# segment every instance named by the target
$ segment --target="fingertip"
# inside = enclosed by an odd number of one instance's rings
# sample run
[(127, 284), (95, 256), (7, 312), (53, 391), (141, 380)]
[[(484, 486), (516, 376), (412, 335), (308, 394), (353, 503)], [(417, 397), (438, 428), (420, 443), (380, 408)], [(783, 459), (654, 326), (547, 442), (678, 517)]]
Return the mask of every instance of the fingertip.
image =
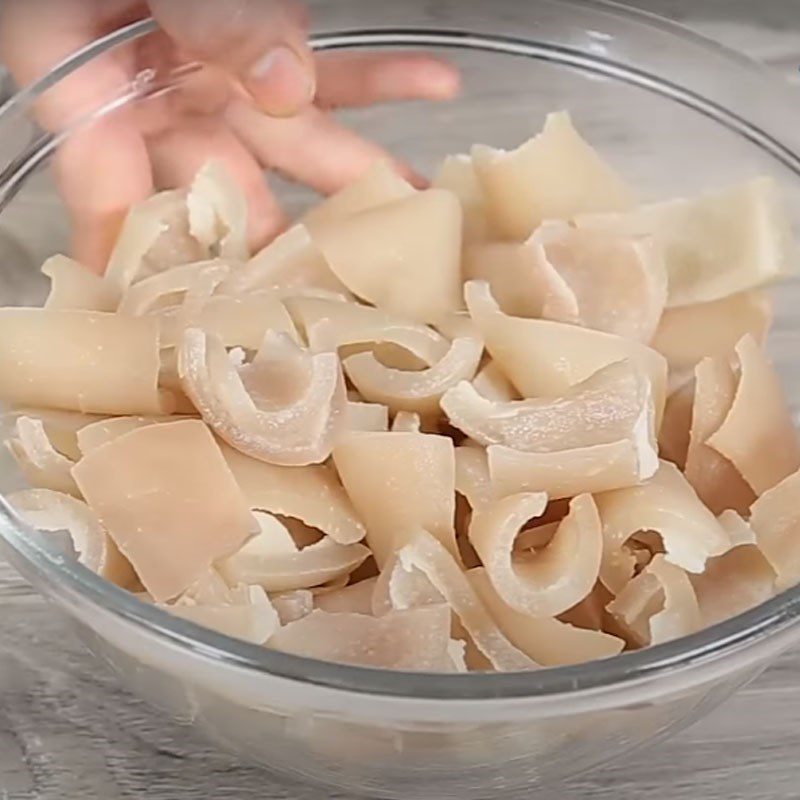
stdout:
[(249, 94), (257, 107), (263, 112), (271, 116), (281, 117), (292, 116), (310, 105), (314, 98), (316, 85), (313, 63), (296, 50), (287, 45), (280, 45), (271, 49), (253, 64), (243, 77), (242, 84)]
[(426, 73), (421, 84), (428, 92), (428, 99), (435, 100), (448, 100), (454, 98), (460, 93), (462, 85), (462, 78), (460, 70), (454, 65), (445, 61), (431, 60), (425, 68)]

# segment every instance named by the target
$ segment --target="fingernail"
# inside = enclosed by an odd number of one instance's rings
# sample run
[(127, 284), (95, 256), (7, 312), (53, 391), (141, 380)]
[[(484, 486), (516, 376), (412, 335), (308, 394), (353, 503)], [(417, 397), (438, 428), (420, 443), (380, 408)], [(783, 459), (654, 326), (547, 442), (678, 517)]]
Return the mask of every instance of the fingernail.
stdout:
[(271, 50), (251, 67), (244, 81), (245, 88), (249, 91), (258, 106), (266, 113), (277, 116), (291, 115), (310, 103), (313, 99), (315, 91), (315, 81), (312, 69), (295, 51), (286, 46), (280, 46)]

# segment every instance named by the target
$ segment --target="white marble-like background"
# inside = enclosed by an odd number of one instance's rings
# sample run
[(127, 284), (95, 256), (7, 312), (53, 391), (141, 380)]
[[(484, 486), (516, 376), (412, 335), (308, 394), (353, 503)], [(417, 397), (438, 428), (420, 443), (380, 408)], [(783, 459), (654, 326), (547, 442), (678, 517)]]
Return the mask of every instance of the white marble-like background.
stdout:
[[(276, 779), (263, 772), (236, 762), (118, 690), (112, 678), (100, 670), (71, 637), (62, 633), (61, 623), (8, 567), (0, 563), (0, 800), (241, 800), (248, 798), (319, 800), (341, 796)], [(569, 797), (584, 800), (793, 800), (800, 798), (800, 653), (789, 654), (717, 712), (684, 733), (623, 763), (599, 770), (552, 792), (552, 798)], [(790, 81), (800, 83), (800, 0), (639, 0), (627, 3), (670, 17), (761, 59)]]

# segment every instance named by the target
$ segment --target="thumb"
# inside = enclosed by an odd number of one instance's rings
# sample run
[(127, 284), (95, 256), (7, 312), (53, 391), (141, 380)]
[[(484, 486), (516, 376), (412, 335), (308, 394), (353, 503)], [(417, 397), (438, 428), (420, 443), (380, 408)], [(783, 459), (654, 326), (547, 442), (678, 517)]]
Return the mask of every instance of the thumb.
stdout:
[(315, 93), (314, 58), (306, 42), (305, 11), (300, 4), (289, 0), (148, 0), (155, 19), (186, 55), (217, 66), (234, 76), (249, 94), (259, 109), (272, 116), (291, 116), (311, 103)]

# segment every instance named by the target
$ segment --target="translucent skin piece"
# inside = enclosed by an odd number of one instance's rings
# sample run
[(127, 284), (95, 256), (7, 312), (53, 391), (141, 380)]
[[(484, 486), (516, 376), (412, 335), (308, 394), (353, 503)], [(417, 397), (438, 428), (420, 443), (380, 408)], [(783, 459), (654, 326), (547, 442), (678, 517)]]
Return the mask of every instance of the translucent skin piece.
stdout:
[(664, 358), (648, 347), (628, 339), (567, 324), (544, 320), (524, 319), (503, 314), (492, 297), (487, 284), (472, 280), (465, 285), (465, 295), (468, 309), (484, 340), (486, 348), (494, 360), (524, 397), (550, 397), (562, 395), (571, 388), (604, 367), (622, 360), (631, 360), (651, 377), (657, 421), (660, 425), (665, 397), (667, 367)]
[(352, 402), (348, 401), (346, 409), (346, 429), (352, 431), (366, 431), (379, 432), (388, 430), (389, 409), (385, 405), (361, 402)]
[(320, 609), (331, 613), (336, 612), (354, 613), (372, 615), (372, 599), (377, 578), (370, 578), (315, 597), (315, 606)]
[(405, 411), (416, 412), (424, 416), (435, 415), (439, 410), (439, 402), (444, 394), (458, 383), (474, 377), (483, 352), (483, 343), (474, 339), (455, 339), (448, 351), (438, 363), (425, 370), (417, 371), (394, 369), (381, 364), (372, 353), (361, 353), (346, 358), (343, 363), (345, 371), (362, 396), (371, 401), (387, 405), (392, 412)]
[(386, 311), (422, 322), (434, 322), (442, 316), (461, 307), (460, 266), (462, 211), (456, 196), (444, 190), (433, 189), (339, 220), (335, 226), (325, 227), (314, 232), (314, 238), (335, 274), (347, 288), (360, 298), (380, 307)]
[(491, 481), (486, 451), (482, 448), (471, 446), (460, 446), (455, 449), (455, 488), (458, 493), (467, 499), (471, 508), (476, 509), (491, 501), (494, 497)]
[(238, 550), (255, 530), (255, 522), (245, 499), (213, 438), (204, 424), (196, 419), (144, 427), (126, 434), (87, 454), (73, 469), (73, 476), (81, 492), (123, 554), (128, 558), (148, 591), (159, 602), (174, 598), (205, 572), (213, 562)]
[(414, 569), (419, 570), (442, 596), (458, 618), (474, 643), (497, 671), (510, 671), (532, 669), (538, 665), (508, 641), (491, 617), (456, 560), (433, 535), (422, 529), (408, 532), (404, 545), (397, 555), (399, 567), (408, 571)]
[(693, 633), (701, 627), (702, 621), (697, 599), (688, 576), (684, 570), (667, 561), (664, 555), (656, 555), (647, 567), (627, 584), (609, 605), (608, 610), (631, 634), (639, 645), (658, 644)]
[(8, 499), (14, 509), (28, 524), (45, 531), (57, 531), (66, 530), (69, 534), (80, 563), (124, 589), (136, 585), (136, 576), (130, 563), (122, 554), (101, 524), (96, 514), (82, 501), (62, 493), (45, 489), (32, 489), (13, 493)]
[(549, 319), (579, 323), (588, 327), (647, 343), (653, 338), (667, 299), (667, 277), (662, 250), (652, 237), (634, 237), (572, 227), (564, 222), (546, 222), (534, 233), (529, 243), (535, 252), (539, 263), (548, 265), (550, 273), (555, 273), (568, 288), (577, 309), (577, 317), (573, 318), (572, 308), (565, 316), (562, 309), (563, 299), (553, 292), (543, 305), (542, 316)]
[(800, 507), (797, 502), (800, 490), (800, 472), (795, 472), (759, 497), (753, 505), (749, 522), (755, 534), (758, 547), (770, 564), (777, 575), (776, 586), (778, 592), (797, 584), (800, 579)]
[(450, 610), (445, 604), (391, 612), (379, 618), (354, 613), (328, 612), (318, 609), (302, 619), (280, 629), (269, 642), (270, 647), (293, 654), (362, 666), (415, 671), (455, 671), (448, 652), (450, 624)]
[(527, 452), (549, 452), (615, 442), (622, 439), (642, 437), (655, 455), (654, 412), (651, 387), (647, 376), (629, 362), (623, 361), (603, 368), (585, 381), (573, 387), (561, 398), (546, 398), (504, 402), (495, 402), (484, 399), (468, 382), (462, 382), (445, 392), (440, 405), (452, 424), (482, 445), (500, 444)]
[(156, 414), (170, 411), (169, 398), (157, 389), (159, 366), (158, 324), (155, 319), (126, 317), (101, 312), (20, 308), (0, 308), (0, 399), (10, 404), (38, 406), (102, 414)]
[(690, 436), (685, 465), (685, 476), (692, 485), (700, 498), (713, 513), (719, 514), (726, 509), (734, 509), (742, 514), (747, 513), (756, 496), (734, 465), (716, 450), (707, 444), (708, 440), (718, 430), (728, 416), (736, 393), (737, 378), (726, 357), (704, 358), (695, 369), (695, 387)]
[(8, 445), (17, 462), (24, 477), (31, 486), (60, 492), (79, 497), (79, 492), (71, 474), (71, 469), (74, 465), (74, 461), (58, 451), (49, 438), (41, 420), (21, 415), (16, 421), (12, 435), (8, 441)]
[(668, 308), (716, 300), (769, 283), (791, 272), (792, 236), (788, 219), (782, 208), (777, 184), (770, 177), (759, 177), (693, 200), (680, 199), (636, 208), (628, 213), (584, 217), (577, 220), (577, 226), (597, 228), (635, 235), (652, 235), (664, 247), (669, 283)]
[(680, 469), (684, 469), (689, 445), (691, 423), (695, 389), (694, 380), (690, 380), (670, 395), (667, 400), (661, 427), (658, 436), (659, 451), (661, 458), (671, 461), (677, 465)]
[(551, 541), (538, 552), (512, 557), (514, 542), (527, 521), (542, 514), (547, 506), (547, 495), (530, 493), (513, 495), (474, 509), (469, 531), (469, 539), (479, 556), (496, 592), (508, 606), (521, 613), (539, 617), (553, 617), (573, 607), (590, 593), (598, 578), (603, 545), (600, 518), (590, 495), (580, 495), (572, 500), (569, 513), (559, 524)]
[(118, 437), (137, 429), (151, 425), (178, 421), (182, 417), (174, 416), (155, 416), (151, 417), (139, 416), (129, 416), (107, 418), (87, 425), (79, 430), (77, 434), (77, 441), (81, 455), (85, 455)]
[(548, 114), (542, 132), (514, 151), (505, 152), (477, 145), (472, 151), (473, 163), (488, 200), (494, 226), (506, 239), (519, 240), (526, 238), (546, 219), (571, 219), (579, 214), (628, 210), (632, 203), (631, 192), (618, 176), (580, 136), (573, 126), (569, 113), (563, 112)]
[(416, 568), (406, 568), (400, 560), (396, 553), (387, 562), (375, 581), (371, 601), (371, 613), (378, 617), (391, 611), (444, 603), (444, 597), (431, 582), (423, 571)]
[(454, 528), (455, 498), (455, 465), (454, 448), (450, 439), (435, 434), (393, 433), (353, 433), (344, 437), (334, 448), (333, 458), (344, 487), (367, 530), (367, 542), (380, 568), (402, 542), (404, 532), (422, 526), (438, 539), (454, 557), (458, 556)]
[(619, 593), (632, 575), (632, 566), (622, 547), (628, 539), (639, 531), (653, 531), (660, 534), (666, 553), (665, 560), (695, 574), (702, 572), (708, 559), (726, 552), (730, 546), (729, 536), (711, 512), (703, 505), (690, 485), (673, 464), (662, 461), (656, 474), (642, 485), (597, 495), (595, 499), (603, 525), (604, 550), (600, 573), (601, 580), (612, 593)]
[(4, 438), (12, 436), (17, 419), (22, 416), (27, 416), (42, 423), (46, 435), (55, 449), (72, 461), (78, 461), (82, 455), (78, 442), (78, 432), (87, 426), (108, 418), (101, 415), (85, 414), (78, 412), (36, 407), (22, 407), (0, 416), (0, 429)]
[(186, 200), (189, 217), (190, 232), (202, 245), (221, 257), (244, 260), (249, 256), (246, 231), (247, 225), (247, 204), (242, 189), (220, 162), (210, 161), (198, 172), (189, 190)]
[(273, 464), (299, 466), (322, 462), (330, 455), (333, 443), (345, 420), (346, 396), (341, 367), (335, 354), (325, 353), (314, 355), (300, 348), (285, 334), (268, 331), (256, 356), (249, 364), (238, 366), (233, 363), (220, 340), (197, 329), (186, 330), (179, 354), (178, 369), (184, 391), (210, 427), (229, 444), (247, 455)]
[(512, 644), (541, 666), (546, 667), (574, 664), (613, 656), (621, 652), (625, 644), (622, 639), (598, 630), (591, 630), (574, 626), (552, 617), (536, 617), (516, 611), (507, 605), (497, 593), (483, 568), (475, 568), (466, 573), (470, 582), (499, 628)]
[(419, 414), (407, 411), (398, 411), (395, 416), (391, 428), (392, 432), (401, 432), (420, 433), (422, 428), (422, 422)]
[(490, 359), (486, 359), (484, 365), (478, 372), (472, 382), (473, 387), (487, 400), (506, 402), (519, 399), (519, 395), (496, 363)]
[(269, 598), (278, 615), (281, 626), (285, 625), (309, 615), (314, 610), (314, 594), (308, 590), (294, 590), (287, 592), (272, 593)]
[(771, 302), (763, 292), (749, 291), (729, 296), (715, 301), (670, 309), (664, 313), (651, 345), (666, 358), (672, 374), (685, 374), (693, 369), (704, 357), (719, 356), (728, 356), (742, 337), (749, 333), (762, 346), (766, 338), (772, 318)]
[(762, 350), (751, 336), (747, 335), (735, 346), (740, 366), (740, 377), (729, 413), (718, 429), (708, 438), (707, 445), (729, 459), (756, 494), (760, 495), (800, 468), (800, 444), (778, 376)]
[(104, 279), (81, 264), (63, 255), (55, 255), (45, 261), (40, 271), (51, 279), (50, 292), (44, 304), (44, 308), (53, 309), (87, 310), (109, 312), (115, 311), (118, 300), (117, 294), (111, 290)]
[(291, 467), (272, 465), (249, 457), (223, 444), (222, 451), (226, 461), (250, 508), (299, 519), (311, 527), (323, 532), (340, 544), (350, 544), (362, 540), (366, 534), (366, 530), (334, 471), (326, 465)]
[(461, 204), (464, 217), (464, 231), (463, 238), (465, 243), (488, 240), (492, 234), (485, 194), (478, 178), (470, 156), (460, 154), (446, 157), (430, 184), (434, 188), (446, 189), (457, 196)]

